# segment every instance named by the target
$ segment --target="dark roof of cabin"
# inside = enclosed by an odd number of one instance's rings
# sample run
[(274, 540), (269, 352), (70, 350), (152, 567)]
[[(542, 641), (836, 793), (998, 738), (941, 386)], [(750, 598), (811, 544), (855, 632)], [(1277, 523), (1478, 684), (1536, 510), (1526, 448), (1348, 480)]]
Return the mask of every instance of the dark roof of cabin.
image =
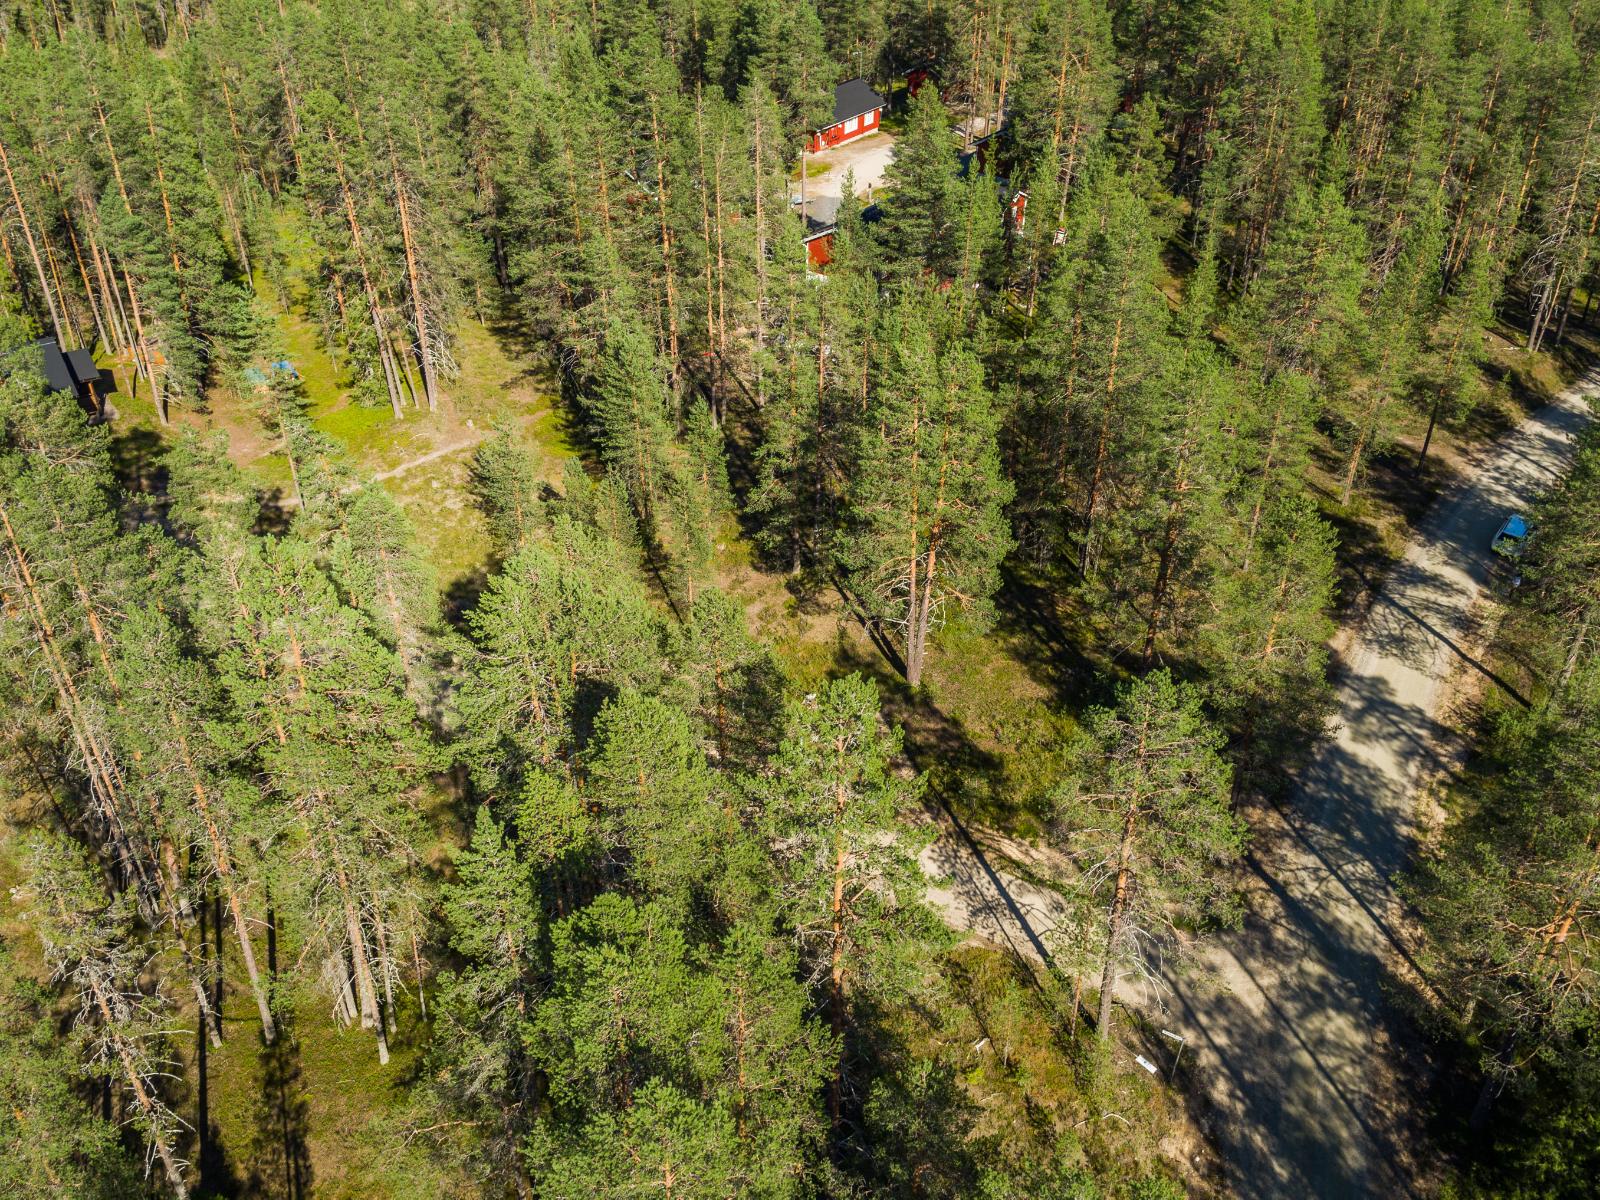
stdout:
[(77, 383), (81, 384), (100, 381), (101, 373), (94, 363), (91, 353), (85, 349), (76, 349), (65, 352), (65, 357), (70, 371)]
[(97, 368), (89, 351), (81, 349), (62, 352), (54, 338), (45, 337), (20, 347), (8, 354), (0, 354), (0, 379), (8, 374), (5, 365), (6, 360), (18, 361), (17, 356), (25, 352), (32, 352), (38, 355), (39, 368), (50, 390), (85, 395), (84, 385), (91, 382), (101, 384), (103, 392), (108, 381)]
[(856, 78), (847, 81), (836, 86), (833, 118), (831, 124), (838, 124), (851, 118), (885, 107), (885, 100), (870, 87), (864, 79)]
[(41, 354), (43, 374), (51, 390), (55, 391), (76, 392), (76, 381), (65, 356), (52, 338), (38, 339), (34, 344)]

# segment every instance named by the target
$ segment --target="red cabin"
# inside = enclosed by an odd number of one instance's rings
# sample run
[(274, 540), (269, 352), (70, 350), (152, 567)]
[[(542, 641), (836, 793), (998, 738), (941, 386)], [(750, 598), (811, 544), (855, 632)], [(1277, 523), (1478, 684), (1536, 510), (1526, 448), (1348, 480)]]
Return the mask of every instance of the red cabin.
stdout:
[(832, 250), (835, 234), (833, 226), (808, 236), (803, 239), (807, 251), (809, 264), (812, 268), (819, 269), (826, 267), (832, 260)]
[(885, 101), (862, 79), (856, 78), (836, 86), (833, 118), (830, 124), (814, 132), (807, 145), (808, 151), (816, 153), (878, 130)]

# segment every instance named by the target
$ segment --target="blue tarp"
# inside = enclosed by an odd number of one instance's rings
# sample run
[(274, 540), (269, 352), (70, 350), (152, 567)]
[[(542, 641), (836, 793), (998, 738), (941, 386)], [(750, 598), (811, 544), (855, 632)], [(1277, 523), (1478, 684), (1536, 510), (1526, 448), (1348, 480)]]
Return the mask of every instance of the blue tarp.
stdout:
[(1509, 538), (1521, 539), (1527, 535), (1527, 525), (1525, 519), (1519, 515), (1513, 515), (1507, 519), (1503, 532)]

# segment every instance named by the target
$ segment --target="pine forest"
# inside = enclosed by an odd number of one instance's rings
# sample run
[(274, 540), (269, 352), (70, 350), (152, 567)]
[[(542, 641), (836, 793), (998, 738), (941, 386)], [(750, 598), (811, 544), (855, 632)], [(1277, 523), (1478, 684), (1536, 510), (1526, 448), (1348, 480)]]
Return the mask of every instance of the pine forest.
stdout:
[(1592, 1198), (1600, 1157), (1600, 422), (1600, 0), (0, 0), (0, 1195), (10, 1200), (432, 1200), (1216, 1200)]

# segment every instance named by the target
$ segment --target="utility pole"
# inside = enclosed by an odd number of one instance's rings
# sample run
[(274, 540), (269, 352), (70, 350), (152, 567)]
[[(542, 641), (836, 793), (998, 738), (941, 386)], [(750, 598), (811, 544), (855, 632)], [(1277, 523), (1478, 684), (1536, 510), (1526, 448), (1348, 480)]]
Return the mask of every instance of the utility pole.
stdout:
[(803, 227), (803, 236), (809, 236), (811, 231), (809, 227), (806, 203), (806, 183), (807, 167), (806, 156), (808, 143), (802, 143), (799, 162), (800, 178), (800, 211)]

